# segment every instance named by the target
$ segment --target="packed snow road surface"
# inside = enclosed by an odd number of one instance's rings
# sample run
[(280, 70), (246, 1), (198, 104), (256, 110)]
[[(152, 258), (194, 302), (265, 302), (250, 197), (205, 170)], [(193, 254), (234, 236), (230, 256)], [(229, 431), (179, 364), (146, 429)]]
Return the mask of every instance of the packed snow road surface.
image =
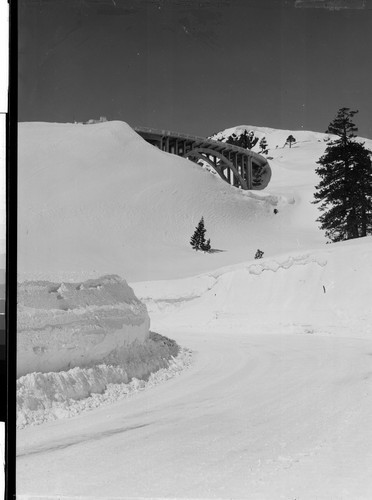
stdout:
[(136, 497), (328, 499), (333, 498), (372, 498), (372, 492), (372, 410), (370, 402), (372, 379), (372, 342), (368, 339), (353, 339), (310, 335), (254, 335), (254, 332), (221, 334), (189, 333), (175, 335), (176, 341), (195, 350), (195, 363), (179, 377), (120, 402), (71, 419), (57, 421), (18, 432), (17, 494), (21, 498), (36, 495), (63, 495), (74, 498), (81, 495), (85, 498)]

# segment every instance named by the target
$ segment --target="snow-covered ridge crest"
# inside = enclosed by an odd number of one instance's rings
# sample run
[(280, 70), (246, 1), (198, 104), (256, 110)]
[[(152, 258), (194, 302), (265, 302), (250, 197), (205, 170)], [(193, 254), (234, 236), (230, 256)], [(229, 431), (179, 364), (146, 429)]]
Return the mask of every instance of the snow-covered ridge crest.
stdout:
[(150, 322), (146, 307), (136, 296), (125, 280), (114, 274), (96, 279), (77, 283), (53, 283), (45, 281), (34, 281), (21, 283), (18, 287), (18, 304), (17, 327), (18, 332), (17, 369), (18, 376), (33, 372), (44, 372), (57, 371), (86, 366), (103, 361), (117, 351), (126, 347), (135, 342), (142, 343), (148, 338)]
[(293, 131), (294, 130), (277, 129), (266, 127), (261, 127), (249, 125), (241, 125), (229, 128), (228, 128), (211, 136), (212, 139), (225, 142), (234, 133), (237, 137), (246, 132), (249, 133), (253, 133), (255, 137), (259, 139), (257, 143), (252, 149), (255, 151), (260, 151), (259, 142), (262, 138), (266, 138), (269, 149), (280, 148), (284, 146), (288, 137), (291, 135), (295, 136), (296, 142), (321, 142), (326, 141), (329, 135), (324, 133), (303, 130), (299, 130)]
[[(252, 150), (257, 152), (260, 150), (259, 143), (260, 140), (265, 137), (267, 141), (269, 149), (281, 148), (285, 146), (287, 138), (291, 135), (296, 139), (296, 143), (306, 143), (327, 142), (330, 138), (335, 140), (336, 136), (326, 133), (304, 130), (277, 129), (268, 127), (262, 127), (251, 125), (240, 125), (225, 129), (211, 136), (211, 139), (218, 140), (224, 142), (233, 134), (239, 136), (245, 132), (252, 132), (259, 140)], [(368, 139), (358, 137), (357, 139), (362, 142), (367, 141), (368, 143), (372, 142)]]

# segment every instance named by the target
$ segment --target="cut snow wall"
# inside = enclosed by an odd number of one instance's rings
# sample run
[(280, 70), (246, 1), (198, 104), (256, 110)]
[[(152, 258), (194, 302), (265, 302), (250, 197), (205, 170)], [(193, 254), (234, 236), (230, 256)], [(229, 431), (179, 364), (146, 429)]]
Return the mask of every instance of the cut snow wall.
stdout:
[(115, 359), (117, 354), (134, 343), (143, 343), (149, 336), (150, 322), (146, 307), (136, 296), (125, 280), (115, 275), (111, 275), (79, 283), (53, 283), (45, 281), (31, 281), (22, 283), (18, 287), (17, 344), (17, 377), (34, 372), (55, 372), (76, 367), (87, 367), (104, 361), (108, 358)]

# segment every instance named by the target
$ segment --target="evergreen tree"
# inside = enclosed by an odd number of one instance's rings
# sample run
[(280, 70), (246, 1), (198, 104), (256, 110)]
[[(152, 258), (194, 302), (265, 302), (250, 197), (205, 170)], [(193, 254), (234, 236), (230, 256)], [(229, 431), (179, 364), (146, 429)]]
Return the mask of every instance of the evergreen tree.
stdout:
[(206, 230), (204, 224), (204, 218), (202, 217), (197, 226), (195, 229), (194, 233), (191, 238), (190, 243), (193, 249), (197, 250), (201, 250), (207, 252), (211, 250), (210, 240), (209, 238), (206, 242), (205, 236)]
[(315, 170), (322, 179), (316, 187), (315, 199), (314, 203), (320, 203), (319, 210), (324, 213), (316, 220), (321, 223), (320, 228), (326, 231), (326, 236), (334, 242), (365, 236), (372, 233), (372, 174), (371, 151), (364, 147), (364, 143), (360, 143), (355, 140), (357, 128), (351, 119), (358, 111), (352, 111), (348, 108), (341, 108), (338, 112), (336, 117), (330, 124), (326, 133), (337, 135), (337, 139), (329, 139), (325, 153), (317, 162), (320, 166)]
[(267, 141), (265, 137), (263, 137), (260, 142), (259, 145), (261, 149), (260, 153), (267, 154), (268, 152), (268, 145)]
[(258, 141), (258, 137), (255, 137), (253, 131), (248, 132), (247, 130), (243, 130), (245, 131), (243, 132), (238, 136), (234, 133), (229, 136), (226, 141), (227, 144), (230, 144), (241, 147), (245, 149), (251, 149), (256, 145)]
[(257, 249), (256, 253), (254, 258), (257, 259), (261, 259), (263, 257), (264, 253), (264, 252), (259, 249)]
[(209, 238), (206, 242), (202, 243), (201, 248), (202, 251), (206, 252), (210, 252), (211, 248), (210, 240)]
[(289, 144), (290, 148), (291, 148), (292, 143), (295, 143), (296, 141), (296, 140), (293, 135), (289, 135), (287, 139), (286, 140), (285, 146), (287, 144)]

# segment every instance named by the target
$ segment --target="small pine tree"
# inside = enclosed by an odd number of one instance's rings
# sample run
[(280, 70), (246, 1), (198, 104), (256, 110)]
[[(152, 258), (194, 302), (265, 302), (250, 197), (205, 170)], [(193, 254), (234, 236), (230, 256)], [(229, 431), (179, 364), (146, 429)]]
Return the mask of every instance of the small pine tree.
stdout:
[(290, 149), (293, 142), (294, 144), (296, 141), (296, 140), (293, 135), (289, 135), (287, 139), (286, 138), (286, 143), (284, 144), (289, 144)]
[(206, 242), (205, 236), (206, 230), (204, 224), (204, 218), (202, 217), (197, 226), (191, 238), (190, 243), (190, 244), (194, 250), (201, 250), (205, 252), (209, 252), (211, 249), (210, 240), (209, 238)]
[(259, 145), (261, 149), (260, 153), (267, 154), (268, 152), (268, 145), (267, 141), (265, 137), (263, 137), (260, 142)]
[(259, 249), (257, 249), (256, 253), (254, 258), (257, 259), (261, 259), (263, 257), (264, 253), (264, 252)]
[(203, 242), (200, 249), (205, 252), (210, 252), (211, 248), (210, 239), (208, 239), (204, 244)]

